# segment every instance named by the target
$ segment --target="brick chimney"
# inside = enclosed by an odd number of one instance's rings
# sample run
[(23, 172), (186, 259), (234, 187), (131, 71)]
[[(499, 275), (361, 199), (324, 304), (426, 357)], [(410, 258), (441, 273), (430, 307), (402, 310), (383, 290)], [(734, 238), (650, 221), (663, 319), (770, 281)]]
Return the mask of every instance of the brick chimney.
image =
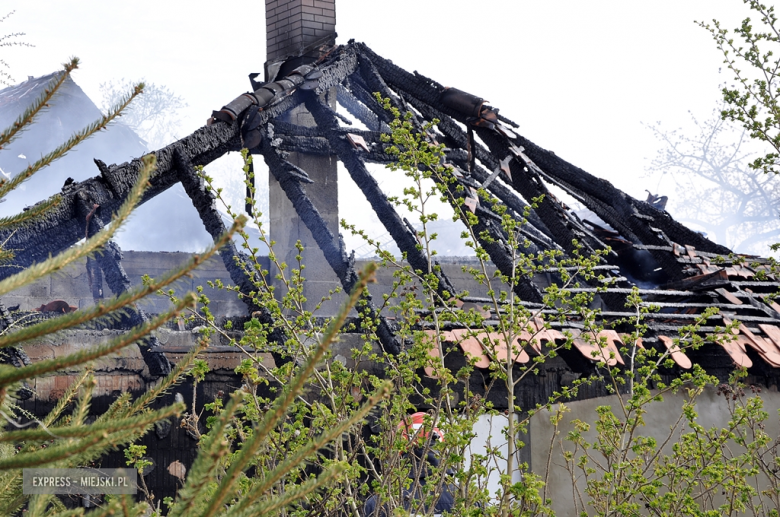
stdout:
[[(335, 0), (266, 0), (267, 46), (266, 81), (276, 76), (277, 72), (282, 76), (302, 63), (315, 61), (319, 57), (321, 49), (335, 43)], [(296, 258), (298, 254), (295, 244), (299, 239), (305, 248), (301, 255), (306, 268), (303, 274), (305, 278), (304, 294), (307, 299), (306, 309), (310, 310), (331, 290), (341, 284), (305, 224), (298, 217), (297, 212), (272, 174), (269, 174), (269, 211), (271, 240), (276, 241), (275, 254), (291, 268), (297, 267)], [(289, 161), (305, 170), (314, 183), (306, 186), (306, 193), (334, 235), (339, 234), (338, 203), (337, 159), (333, 156), (315, 156), (293, 151), (288, 157)], [(281, 117), (284, 121), (301, 126), (312, 127), (316, 125), (310, 113), (301, 104)], [(344, 297), (337, 297), (323, 304), (320, 315), (335, 315)], [(335, 88), (325, 94), (329, 103), (335, 107)], [(284, 287), (275, 282), (278, 294), (283, 294)]]
[(335, 0), (266, 0), (267, 60), (271, 62), (292, 56), (300, 56), (306, 53), (311, 47), (315, 47), (331, 38), (335, 38), (336, 17), (335, 12)]

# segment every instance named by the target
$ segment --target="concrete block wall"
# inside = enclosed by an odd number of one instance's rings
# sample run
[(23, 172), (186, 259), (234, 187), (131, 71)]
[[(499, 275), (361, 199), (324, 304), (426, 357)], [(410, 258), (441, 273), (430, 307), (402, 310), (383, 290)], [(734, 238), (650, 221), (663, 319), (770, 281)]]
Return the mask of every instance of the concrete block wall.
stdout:
[[(19, 305), (20, 310), (29, 311), (58, 299), (82, 309), (94, 305), (87, 278), (85, 261), (81, 260), (64, 269), (5, 295), (0, 301), (8, 307)], [(291, 267), (296, 267), (294, 243), (299, 237), (307, 246), (303, 254), (306, 267), (303, 274), (306, 279), (305, 296), (314, 304), (330, 291), (341, 285), (303, 223), (290, 218), (277, 224), (277, 229), (285, 229), (289, 234), (285, 237), (283, 232), (271, 235), (278, 243), (276, 248), (281, 260), (286, 260)], [(202, 286), (203, 292), (210, 300), (210, 310), (218, 317), (247, 316), (247, 306), (231, 291), (209, 287), (207, 281), (219, 280), (225, 285), (234, 285), (220, 258), (214, 257), (171, 286), (179, 297)], [(179, 267), (191, 257), (189, 253), (173, 252), (142, 252), (124, 251), (122, 264), (133, 286), (141, 286), (143, 274), (158, 278), (168, 271)], [(460, 264), (445, 264), (441, 267), (460, 290), (468, 290), (471, 296), (487, 297), (487, 287), (476, 282), (468, 273), (464, 273)], [(369, 285), (369, 289), (377, 301), (382, 300), (382, 295), (392, 293), (394, 280), (392, 268), (380, 268), (376, 276), (377, 282)], [(157, 314), (170, 310), (171, 304), (167, 298), (155, 294), (138, 303), (148, 313)], [(342, 293), (322, 306), (317, 316), (333, 316), (338, 310), (347, 297)], [(320, 202), (321, 212), (331, 226), (331, 230), (337, 232), (337, 211), (315, 196), (314, 200)], [(113, 296), (107, 285), (103, 283), (104, 298)], [(355, 265), (358, 270), (364, 269), (367, 261), (360, 261)], [(282, 255), (281, 249), (292, 249), (293, 256)], [(268, 271), (271, 265), (263, 261), (262, 267)], [(385, 315), (392, 316), (392, 312), (386, 308)], [(290, 203), (283, 194), (278, 198)], [(322, 185), (327, 183), (322, 177)], [(495, 271), (491, 265), (489, 272)]]
[[(541, 409), (530, 421), (529, 430), (530, 435), (524, 439), (530, 458), (526, 459), (532, 471), (546, 481), (548, 494), (552, 494), (552, 507), (556, 515), (576, 515), (571, 474), (560, 459), (561, 447), (568, 451), (574, 450), (573, 445), (564, 438), (577, 428), (576, 420), (591, 423), (590, 430), (581, 433), (587, 442), (592, 443), (597, 439), (596, 411), (599, 406), (611, 406), (615, 415), (621, 416), (619, 398), (613, 396), (565, 402), (568, 409), (556, 428), (550, 420), (556, 410)], [(689, 433), (691, 428), (684, 421), (678, 426), (678, 419), (683, 411), (683, 404), (688, 401), (684, 393), (664, 393), (662, 401), (652, 402), (644, 419), (644, 424), (637, 429), (637, 436), (652, 437), (660, 444), (665, 444), (661, 449), (664, 455), (674, 456), (673, 444), (679, 441), (682, 432)], [(707, 429), (728, 427), (731, 416), (728, 408), (727, 397), (718, 396), (716, 386), (707, 386), (696, 400), (697, 423)], [(769, 436), (780, 436), (780, 420), (777, 415), (780, 410), (780, 394), (775, 384), (763, 390), (760, 396), (763, 402), (763, 410), (768, 413), (764, 430)], [(769, 487), (769, 480), (761, 473), (757, 473), (754, 488), (761, 490)], [(728, 446), (735, 457), (746, 450), (732, 441)], [(581, 494), (585, 491), (584, 477), (578, 472), (576, 483)], [(718, 504), (723, 504), (725, 500), (719, 490), (709, 495)], [(547, 473), (548, 457), (551, 444), (555, 455)], [(638, 515), (655, 515), (641, 508)], [(575, 464), (582, 456), (581, 448), (575, 455)]]
[[(94, 304), (87, 277), (85, 260), (81, 260), (54, 274), (45, 277), (3, 296), (2, 301), (7, 307), (18, 305), (20, 310), (25, 311), (32, 310), (54, 300), (61, 299), (78, 308), (86, 308)], [(200, 266), (188, 276), (179, 280), (171, 286), (179, 297), (188, 291), (193, 291), (199, 286), (203, 286), (204, 293), (210, 298), (212, 311), (220, 316), (238, 316), (245, 315), (247, 310), (246, 305), (236, 297), (235, 292), (212, 288), (207, 285), (207, 281), (220, 279), (225, 285), (234, 285), (219, 256), (213, 258)], [(190, 259), (191, 254), (179, 252), (142, 252), (124, 251), (122, 264), (133, 286), (141, 286), (144, 273), (156, 279), (169, 270), (177, 268)], [(160, 313), (170, 309), (171, 304), (166, 298), (157, 295), (148, 297), (138, 304), (148, 313)], [(104, 298), (110, 298), (112, 293), (104, 281), (103, 290)]]
[(266, 20), (267, 60), (273, 61), (286, 56), (296, 55), (308, 45), (330, 34), (335, 34), (336, 17), (335, 12), (335, 0), (266, 0)]

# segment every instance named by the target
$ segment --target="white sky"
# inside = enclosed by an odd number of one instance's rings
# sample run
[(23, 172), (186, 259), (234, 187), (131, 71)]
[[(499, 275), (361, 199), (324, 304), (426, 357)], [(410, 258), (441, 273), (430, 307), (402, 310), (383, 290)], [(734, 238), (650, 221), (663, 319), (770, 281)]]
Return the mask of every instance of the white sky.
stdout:
[[(717, 103), (720, 83), (731, 80), (712, 39), (694, 20), (720, 19), (731, 29), (749, 12), (739, 0), (656, 0), (649, 2), (618, 0), (533, 0), (394, 0), (389, 2), (337, 0), (337, 31), (342, 44), (352, 37), (410, 71), (416, 70), (440, 82), (486, 98), (506, 116), (520, 124), (523, 135), (587, 171), (607, 179), (634, 196), (645, 197), (644, 188), (656, 189), (657, 180), (640, 178), (647, 160), (653, 157), (659, 145), (642, 123), (659, 121), (671, 129), (688, 123), (688, 109), (704, 119)], [(98, 103), (100, 82), (112, 79), (142, 79), (167, 86), (188, 102), (182, 135), (196, 129), (217, 109), (249, 88), (247, 73), (262, 71), (265, 58), (264, 1), (207, 1), (2, 0), (2, 10), (17, 12), (0, 25), (0, 33), (21, 31), (36, 48), (12, 48), (1, 51), (17, 81), (52, 72), (71, 55), (83, 60), (73, 79)]]

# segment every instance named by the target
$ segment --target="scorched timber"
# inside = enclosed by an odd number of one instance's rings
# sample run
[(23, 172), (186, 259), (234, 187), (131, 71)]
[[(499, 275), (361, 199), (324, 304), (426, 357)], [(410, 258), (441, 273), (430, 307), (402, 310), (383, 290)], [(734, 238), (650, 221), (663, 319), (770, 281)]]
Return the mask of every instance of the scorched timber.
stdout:
[[(521, 136), (518, 140), (526, 155), (544, 171), (554, 182), (565, 185), (585, 195), (583, 201), (586, 206), (619, 231), (623, 236), (636, 243), (661, 243), (662, 239), (649, 227), (660, 228), (670, 239), (692, 245), (701, 250), (721, 254), (729, 254), (728, 249), (711, 241), (684, 226), (646, 204), (628, 197), (605, 180), (596, 177), (536, 145)], [(468, 124), (467, 116), (440, 103), (439, 98), (445, 87), (419, 74), (411, 74), (378, 55), (362, 44), (357, 44), (360, 54), (367, 56), (383, 79), (388, 85), (437, 109), (464, 124)], [(540, 213), (548, 226), (555, 220)], [(488, 131), (480, 130), (480, 135), (484, 141)], [(490, 135), (488, 139), (499, 139)], [(652, 217), (652, 224), (646, 223)]]
[[(100, 211), (93, 216), (99, 219), (100, 225), (106, 225), (127, 197), (137, 177), (142, 164), (140, 159), (108, 167), (97, 161), (101, 175), (63, 187), (61, 202), (40, 218), (11, 232), (0, 233), (0, 241), (7, 241), (6, 248), (17, 250), (13, 265), (27, 267), (69, 248), (84, 237), (85, 222), (78, 205), (86, 191), (91, 202), (100, 205)], [(173, 156), (176, 149), (186, 154), (188, 160), (195, 165), (206, 165), (227, 152), (239, 149), (238, 123), (230, 124), (219, 124), (201, 128), (178, 142), (156, 152), (157, 160), (157, 170), (153, 175), (141, 203), (145, 202), (174, 185), (178, 180)], [(0, 270), (0, 278), (5, 278), (19, 270), (13, 266)]]
[[(106, 166), (96, 159), (101, 174), (88, 180), (63, 187), (61, 202), (44, 216), (28, 224), (10, 231), (0, 232), (0, 242), (4, 242), (7, 249), (14, 249), (18, 253), (11, 265), (0, 272), (0, 280), (18, 271), (18, 266), (24, 268), (41, 261), (68, 248), (83, 238), (85, 221), (79, 214), (76, 203), (78, 192), (87, 190), (91, 201), (101, 206), (99, 216), (101, 224), (108, 224), (112, 216), (126, 198), (138, 176), (141, 165), (140, 158), (120, 165)], [(228, 123), (222, 122), (200, 128), (190, 135), (154, 153), (157, 158), (157, 170), (153, 175), (141, 203), (145, 202), (173, 186), (179, 179), (176, 169), (175, 153), (181, 153), (181, 159), (193, 166), (206, 165), (230, 151), (237, 151), (244, 147), (240, 131), (239, 118)], [(322, 65), (318, 89), (326, 89), (340, 83), (354, 71), (357, 62), (354, 48), (349, 47)], [(281, 99), (274, 99), (273, 105), (263, 106), (257, 122), (262, 125), (301, 103), (300, 89)]]
[[(395, 210), (391, 203), (382, 192), (376, 181), (367, 170), (359, 154), (339, 133), (337, 120), (328, 106), (324, 105), (316, 98), (309, 96), (306, 99), (306, 107), (311, 112), (319, 126), (326, 131), (331, 148), (335, 151), (354, 181), (363, 193), (387, 231), (391, 235), (401, 251), (406, 254), (406, 259), (415, 271), (427, 272), (434, 264), (429, 264), (428, 258), (418, 248), (418, 239)], [(455, 288), (440, 269), (432, 267), (434, 273), (438, 278), (437, 290), (444, 299), (448, 299), (456, 293)]]
[[(264, 135), (261, 150), (269, 169), (279, 183), (301, 219), (309, 230), (346, 292), (351, 293), (358, 282), (358, 275), (354, 267), (354, 256), (348, 258), (342, 238), (337, 239), (329, 229), (319, 212), (306, 194), (300, 180), (300, 174), (289, 174), (297, 171), (298, 167), (285, 160), (271, 144), (268, 136)], [(373, 303), (370, 293), (366, 290), (363, 295), (369, 320), (378, 319), (377, 335), (385, 350), (393, 354), (400, 353), (400, 344), (385, 318), (381, 316)], [(269, 123), (269, 130), (273, 126)]]
[[(249, 294), (257, 290), (255, 284), (248, 272), (253, 270), (251, 264), (247, 264), (245, 259), (239, 255), (234, 243), (231, 241), (219, 250), (224, 265), (235, 285), (239, 287), (243, 300), (261, 323), (273, 329), (269, 337), (282, 351), (287, 341), (287, 337), (282, 329), (274, 325), (273, 317), (267, 308), (257, 304)], [(194, 167), (189, 163), (181, 152), (176, 152), (174, 156), (179, 176), (185, 191), (189, 196), (203, 223), (205, 228), (215, 242), (228, 230), (216, 208), (216, 198), (214, 194), (206, 189), (204, 180), (196, 174)], [(274, 357), (278, 364), (283, 364), (284, 360), (278, 353), (274, 353)]]

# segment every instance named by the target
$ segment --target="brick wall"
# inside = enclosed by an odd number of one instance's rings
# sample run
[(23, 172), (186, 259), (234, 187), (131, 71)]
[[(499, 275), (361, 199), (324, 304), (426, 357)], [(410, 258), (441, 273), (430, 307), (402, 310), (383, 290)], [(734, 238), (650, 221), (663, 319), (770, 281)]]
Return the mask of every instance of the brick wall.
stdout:
[(331, 34), (335, 34), (335, 0), (266, 0), (266, 13), (267, 59), (271, 61), (287, 56), (298, 54), (306, 46)]

